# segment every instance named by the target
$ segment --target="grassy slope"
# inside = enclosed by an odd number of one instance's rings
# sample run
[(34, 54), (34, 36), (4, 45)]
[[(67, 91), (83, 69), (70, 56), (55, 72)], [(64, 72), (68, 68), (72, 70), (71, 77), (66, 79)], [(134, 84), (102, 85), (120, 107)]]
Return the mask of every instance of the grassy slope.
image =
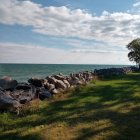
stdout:
[(0, 121), (1, 125), (0, 130), (0, 140), (12, 140), (21, 139), (25, 140), (32, 139), (37, 140), (41, 139), (54, 140), (67, 140), (71, 139), (82, 140), (100, 140), (104, 139), (121, 140), (140, 140), (140, 74), (136, 74), (130, 74), (126, 76), (105, 79), (101, 81), (96, 81), (96, 85), (92, 83), (85, 87), (78, 88), (70, 94), (64, 95), (61, 98), (50, 101), (44, 102), (39, 103), (40, 107), (35, 106), (31, 108), (28, 112), (19, 117), (8, 113), (0, 114)]

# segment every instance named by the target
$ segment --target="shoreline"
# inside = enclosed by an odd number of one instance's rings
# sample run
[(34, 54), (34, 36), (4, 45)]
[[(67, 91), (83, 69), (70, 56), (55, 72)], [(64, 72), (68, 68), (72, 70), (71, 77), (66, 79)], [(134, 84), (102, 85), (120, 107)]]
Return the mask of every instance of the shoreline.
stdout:
[(38, 98), (41, 100), (50, 99), (53, 95), (58, 94), (67, 90), (71, 88), (76, 87), (80, 85), (85, 85), (96, 78), (96, 77), (100, 77), (112, 75), (123, 75), (130, 72), (134, 72), (138, 71), (138, 68), (134, 67), (124, 67), (122, 68), (116, 68), (100, 69), (98, 70), (81, 72), (73, 74), (66, 76), (61, 73), (57, 75), (48, 76), (45, 78), (32, 78), (28, 79), (28, 82), (22, 82), (22, 83), (12, 79), (11, 77), (5, 77), (1, 79), (0, 80), (0, 111), (6, 111), (4, 110), (15, 112), (19, 115), (19, 110), (26, 104), (33, 100)]

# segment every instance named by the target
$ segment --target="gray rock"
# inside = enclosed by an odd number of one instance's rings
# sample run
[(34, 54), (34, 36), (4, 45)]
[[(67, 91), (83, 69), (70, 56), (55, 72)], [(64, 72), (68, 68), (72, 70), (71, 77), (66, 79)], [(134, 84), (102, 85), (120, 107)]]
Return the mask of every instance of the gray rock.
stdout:
[(56, 89), (54, 89), (50, 92), (53, 94), (58, 94), (60, 92)]
[(79, 80), (79, 78), (77, 77), (72, 77), (72, 80)]
[(36, 98), (37, 97), (36, 92), (36, 88), (34, 86), (30, 85), (26, 86), (28, 87), (24, 86), (22, 87), (20, 84), (19, 88), (14, 90), (11, 94), (11, 96), (15, 99), (17, 99), (21, 104), (22, 102), (22, 104), (30, 101)]
[(65, 77), (61, 75), (54, 75), (53, 77), (58, 80), (65, 80)]
[(50, 84), (54, 84), (55, 85), (57, 81), (58, 80), (53, 77), (47, 77), (47, 79)]
[(36, 78), (32, 78), (28, 80), (28, 82), (37, 87), (42, 87), (44, 82), (44, 81), (45, 80)]
[(59, 80), (58, 79), (55, 85), (56, 89), (62, 88), (60, 89), (66, 89), (67, 87), (64, 83), (63, 81)]
[(21, 106), (21, 104), (16, 100), (9, 95), (7, 94), (1, 94), (0, 97), (0, 109), (1, 111), (5, 110), (12, 111), (17, 111)]
[(71, 79), (73, 78), (67, 78), (68, 83), (69, 81), (70, 86), (74, 85), (74, 80)]
[(48, 90), (51, 91), (54, 89), (55, 89), (55, 85), (51, 84), (49, 84)]
[(45, 82), (44, 85), (45, 89), (49, 90), (47, 89), (49, 89), (49, 85), (51, 85), (47, 82)]
[(20, 90), (30, 90), (31, 88), (31, 86), (29, 84), (25, 83), (19, 83), (15, 88), (15, 89)]
[(24, 104), (31, 101), (32, 99), (32, 97), (30, 96), (22, 96), (18, 99), (21, 104)]
[(4, 90), (4, 89), (0, 87), (0, 94), (3, 94)]
[(63, 80), (64, 84), (68, 87), (66, 88), (70, 88), (70, 84), (67, 80)]
[(83, 82), (79, 80), (80, 81), (77, 81), (76, 85), (84, 85), (84, 82)]
[(39, 96), (40, 100), (42, 100), (47, 99), (52, 97), (52, 94), (44, 88), (42, 88), (41, 90), (40, 88)]
[(12, 90), (17, 86), (18, 82), (16, 80), (12, 80), (12, 78), (10, 77), (2, 77), (4, 78), (0, 79), (0, 87), (6, 90)]
[(49, 84), (47, 81), (44, 85), (45, 89), (47, 89), (49, 91), (53, 90), (55, 87), (55, 85), (53, 84)]

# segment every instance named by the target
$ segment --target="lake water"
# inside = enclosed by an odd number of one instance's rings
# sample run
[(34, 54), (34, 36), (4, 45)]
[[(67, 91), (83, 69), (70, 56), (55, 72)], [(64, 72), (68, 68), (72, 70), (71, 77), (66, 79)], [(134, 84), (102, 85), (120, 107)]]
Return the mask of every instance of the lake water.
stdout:
[(81, 64), (77, 65), (73, 64), (0, 64), (0, 78), (4, 76), (10, 76), (14, 79), (18, 80), (19, 81), (26, 81), (30, 78), (32, 77), (45, 78), (47, 76), (56, 74), (61, 73), (65, 74), (66, 75), (71, 74), (69, 73), (74, 73), (82, 71), (86, 71), (86, 70), (90, 71), (95, 69), (110, 68), (123, 67), (128, 65), (85, 65)]

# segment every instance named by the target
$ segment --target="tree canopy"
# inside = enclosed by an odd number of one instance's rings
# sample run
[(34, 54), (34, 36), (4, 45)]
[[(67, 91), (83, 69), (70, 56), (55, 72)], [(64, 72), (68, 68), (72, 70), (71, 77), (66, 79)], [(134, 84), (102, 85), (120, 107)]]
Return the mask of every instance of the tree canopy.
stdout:
[(138, 39), (135, 39), (132, 41), (127, 45), (128, 50), (130, 50), (130, 52), (128, 54), (129, 60), (132, 61), (136, 62), (139, 66), (139, 70), (140, 68), (140, 38), (136, 38)]

